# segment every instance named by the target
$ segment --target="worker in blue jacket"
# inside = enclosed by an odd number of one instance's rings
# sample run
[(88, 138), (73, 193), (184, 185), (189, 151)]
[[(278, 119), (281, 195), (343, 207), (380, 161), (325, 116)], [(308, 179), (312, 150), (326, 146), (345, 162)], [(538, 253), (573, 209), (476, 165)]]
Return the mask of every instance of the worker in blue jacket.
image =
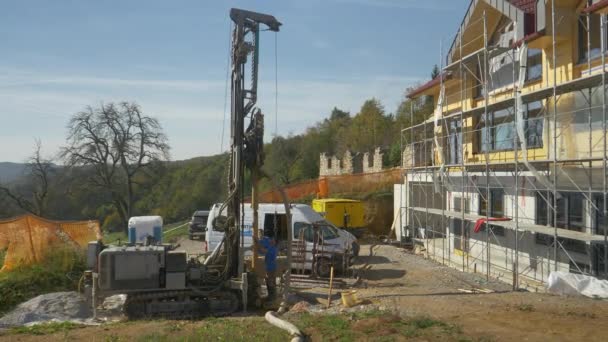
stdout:
[(260, 254), (264, 255), (266, 276), (265, 280), (267, 288), (268, 294), (268, 300), (274, 300), (276, 296), (276, 278), (277, 262), (276, 264), (277, 252), (276, 242), (272, 237), (265, 236), (258, 242), (256, 242), (256, 246)]

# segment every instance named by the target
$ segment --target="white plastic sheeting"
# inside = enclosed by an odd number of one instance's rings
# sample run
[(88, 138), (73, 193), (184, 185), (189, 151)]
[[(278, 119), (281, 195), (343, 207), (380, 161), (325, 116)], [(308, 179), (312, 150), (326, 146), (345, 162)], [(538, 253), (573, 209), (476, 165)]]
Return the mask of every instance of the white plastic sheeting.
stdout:
[(600, 280), (595, 277), (570, 273), (566, 272), (555, 271), (550, 273), (548, 280), (547, 291), (551, 293), (563, 295), (581, 295), (593, 298), (601, 298), (608, 299), (608, 280)]

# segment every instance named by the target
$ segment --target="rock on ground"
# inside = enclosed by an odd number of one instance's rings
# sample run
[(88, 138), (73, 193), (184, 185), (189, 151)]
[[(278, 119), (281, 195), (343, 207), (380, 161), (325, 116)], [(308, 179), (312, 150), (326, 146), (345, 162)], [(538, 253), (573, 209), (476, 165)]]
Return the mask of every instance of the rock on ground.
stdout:
[(78, 292), (57, 292), (38, 296), (23, 303), (0, 319), (0, 328), (6, 328), (16, 326), (20, 326), (35, 323), (51, 321), (83, 321), (91, 317), (92, 313), (84, 298)]

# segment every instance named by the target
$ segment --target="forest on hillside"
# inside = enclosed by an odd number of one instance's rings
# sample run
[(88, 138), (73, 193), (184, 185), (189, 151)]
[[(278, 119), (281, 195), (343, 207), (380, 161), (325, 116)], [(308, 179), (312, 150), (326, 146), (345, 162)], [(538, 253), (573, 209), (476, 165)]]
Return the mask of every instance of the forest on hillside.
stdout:
[[(162, 127), (152, 118), (147, 118), (136, 104), (120, 103), (114, 107), (94, 109), (90, 108), (73, 116), (70, 122), (73, 133), (66, 138), (66, 145), (55, 158), (45, 159), (40, 153), (40, 143), (26, 164), (23, 176), (9, 183), (0, 183), (0, 218), (8, 218), (27, 212), (51, 219), (65, 220), (98, 219), (106, 231), (124, 230), (128, 216), (147, 215), (161, 215), (167, 223), (187, 219), (196, 210), (209, 208), (213, 203), (222, 201), (226, 191), (226, 171), (229, 161), (227, 154), (195, 158), (182, 161), (169, 161), (168, 154), (170, 142), (162, 133)], [(275, 137), (265, 145), (265, 171), (284, 185), (318, 177), (320, 152), (341, 155), (345, 151), (366, 152), (380, 146), (384, 151), (384, 167), (399, 166), (401, 141), (400, 130), (411, 125), (423, 121), (432, 111), (432, 98), (414, 104), (405, 96), (395, 113), (388, 113), (380, 101), (374, 98), (364, 101), (358, 113), (350, 113), (335, 107), (329, 111), (325, 119), (310, 126), (303, 133)], [(137, 141), (131, 142), (120, 140), (129, 134), (119, 134), (122, 126), (131, 124), (149, 134)], [(92, 130), (97, 144), (86, 146), (79, 144)], [(139, 145), (146, 146), (146, 153), (138, 155)], [(90, 122), (97, 115), (103, 115), (100, 123)], [(109, 122), (114, 122), (115, 130), (105, 129)], [(151, 120), (148, 126), (141, 124), (142, 118)], [(120, 146), (115, 155), (110, 150), (116, 145)], [(98, 153), (87, 155), (92, 149)], [(105, 127), (97, 132), (94, 127)], [(270, 187), (266, 181), (261, 187)], [(103, 145), (108, 140), (115, 143)], [(98, 154), (106, 158), (97, 158)]]

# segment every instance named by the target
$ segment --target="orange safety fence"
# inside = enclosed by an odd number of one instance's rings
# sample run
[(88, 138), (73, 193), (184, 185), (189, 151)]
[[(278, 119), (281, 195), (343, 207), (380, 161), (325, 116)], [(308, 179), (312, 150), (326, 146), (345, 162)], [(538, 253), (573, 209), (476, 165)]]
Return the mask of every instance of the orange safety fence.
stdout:
[[(333, 194), (342, 194), (369, 193), (381, 191), (392, 191), (393, 185), (402, 181), (401, 169), (396, 168), (374, 173), (327, 176), (321, 178), (288, 185), (283, 188), (289, 200), (297, 200), (309, 197), (325, 198)], [(280, 194), (275, 190), (264, 192), (259, 195), (259, 201), (263, 203), (274, 203), (282, 201)]]
[(101, 233), (98, 221), (52, 221), (29, 214), (10, 219), (0, 221), (0, 250), (6, 250), (4, 261), (0, 273), (21, 266), (40, 262), (51, 249), (62, 245), (66, 247), (84, 249), (89, 241), (101, 239)]

